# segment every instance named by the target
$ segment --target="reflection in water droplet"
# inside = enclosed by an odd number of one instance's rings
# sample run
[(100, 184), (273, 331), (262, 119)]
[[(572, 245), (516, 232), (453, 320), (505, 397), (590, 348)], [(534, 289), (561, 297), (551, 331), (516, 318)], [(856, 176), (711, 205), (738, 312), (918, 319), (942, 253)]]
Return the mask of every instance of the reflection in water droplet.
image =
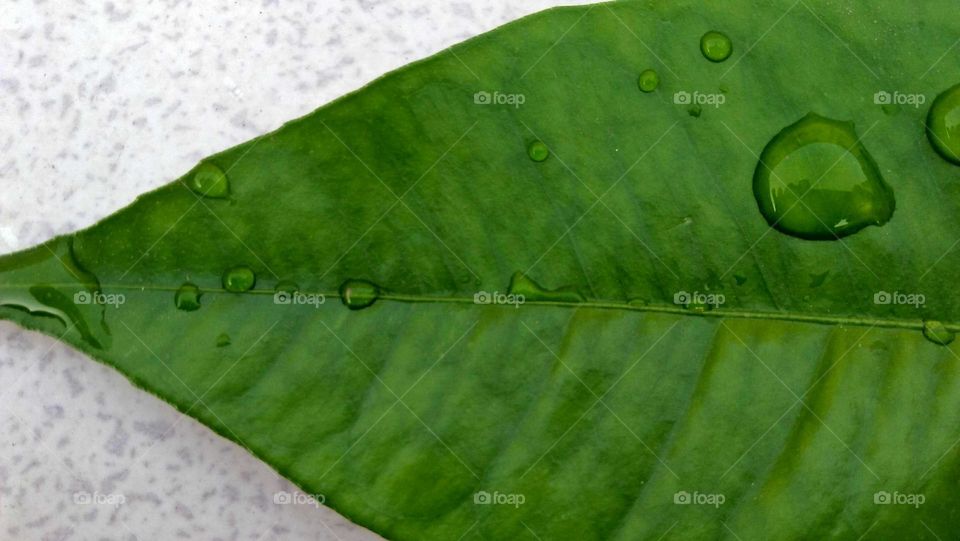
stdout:
[(653, 92), (658, 87), (660, 80), (659, 76), (655, 70), (647, 69), (641, 73), (638, 79), (638, 85), (641, 91), (648, 93)]
[(945, 159), (960, 166), (960, 84), (945, 91), (935, 99), (928, 114), (927, 121), (927, 132), (928, 138), (936, 151)]
[(577, 303), (585, 301), (583, 297), (574, 287), (564, 287), (553, 290), (548, 290), (520, 272), (516, 272), (512, 277), (507, 294), (516, 295), (523, 295), (525, 301)]
[(231, 339), (229, 335), (225, 333), (222, 333), (217, 337), (216, 344), (217, 347), (225, 347), (231, 345)]
[(810, 240), (833, 240), (853, 234), (870, 225), (882, 225), (889, 221), (895, 208), (893, 189), (884, 181), (874, 160), (859, 140), (852, 123), (836, 121), (811, 113), (796, 123), (785, 128), (772, 139), (764, 149), (754, 175), (753, 191), (761, 213), (771, 226), (789, 235)]
[(542, 162), (548, 158), (549, 154), (549, 149), (546, 144), (540, 141), (535, 141), (528, 146), (528, 155), (533, 161)]
[(176, 308), (183, 311), (194, 311), (200, 309), (200, 298), (202, 294), (198, 286), (191, 283), (184, 283), (176, 292), (174, 296), (174, 300)]
[(196, 193), (203, 196), (213, 198), (225, 198), (229, 196), (229, 180), (225, 173), (218, 167), (211, 163), (203, 163), (198, 166), (190, 173), (186, 182), (188, 187)]
[(244, 292), (252, 289), (255, 284), (256, 278), (254, 273), (249, 267), (243, 266), (237, 266), (226, 270), (223, 275), (222, 282), (224, 289), (231, 292)]
[(705, 58), (713, 62), (722, 62), (731, 56), (733, 48), (731, 40), (725, 34), (715, 31), (709, 31), (702, 36), (700, 42), (700, 49)]
[(365, 280), (348, 280), (341, 286), (339, 291), (341, 299), (344, 305), (353, 310), (359, 310), (370, 306), (375, 303), (381, 293), (377, 285)]
[(925, 321), (924, 323), (923, 334), (928, 340), (939, 345), (947, 345), (954, 341), (955, 333), (946, 328), (940, 321)]

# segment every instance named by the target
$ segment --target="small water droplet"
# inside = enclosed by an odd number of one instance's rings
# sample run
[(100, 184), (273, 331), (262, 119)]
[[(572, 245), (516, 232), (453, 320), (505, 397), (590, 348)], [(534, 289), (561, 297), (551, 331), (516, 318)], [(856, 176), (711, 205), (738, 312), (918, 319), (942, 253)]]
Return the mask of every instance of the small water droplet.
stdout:
[(811, 288), (818, 288), (824, 284), (830, 272), (829, 270), (819, 274), (810, 274), (811, 282), (809, 286)]
[(202, 163), (193, 170), (189, 175), (187, 182), (188, 187), (196, 193), (203, 196), (213, 198), (225, 198), (229, 196), (230, 189), (228, 177), (220, 168), (211, 163)]
[(688, 107), (687, 111), (690, 116), (695, 118), (699, 118), (702, 113), (702, 107), (697, 104)]
[(574, 287), (564, 287), (552, 290), (547, 289), (542, 286), (520, 272), (516, 272), (512, 277), (509, 285), (508, 294), (515, 295), (523, 295), (525, 301), (555, 302), (576, 303), (583, 302), (584, 298)]
[(644, 307), (649, 305), (649, 300), (642, 298), (635, 298), (628, 301), (628, 306), (635, 307)]
[(735, 280), (737, 285), (740, 286), (744, 285), (747, 281), (747, 277), (740, 275), (734, 275)]
[(937, 345), (947, 345), (954, 341), (955, 336), (954, 332), (946, 328), (942, 322), (936, 321), (924, 321), (923, 336)]
[(202, 294), (198, 286), (191, 283), (185, 283), (176, 291), (174, 298), (175, 305), (177, 309), (185, 311), (194, 311), (200, 309), (200, 298)]
[(339, 294), (344, 305), (353, 310), (359, 310), (370, 306), (374, 304), (380, 295), (380, 288), (371, 282), (364, 280), (348, 280), (340, 287)]
[(533, 161), (540, 162), (545, 161), (549, 156), (549, 149), (546, 144), (540, 141), (535, 141), (528, 146), (528, 155)]
[(956, 85), (940, 94), (934, 101), (928, 114), (927, 121), (927, 132), (930, 142), (939, 155), (950, 162), (960, 165), (960, 85)]
[(274, 289), (275, 293), (284, 293), (291, 294), (295, 293), (299, 291), (299, 286), (295, 282), (288, 280), (282, 280), (278, 282)]
[(647, 69), (640, 74), (638, 80), (638, 85), (641, 91), (648, 93), (653, 92), (658, 87), (660, 80), (659, 76), (655, 70)]
[(771, 226), (786, 234), (809, 240), (833, 240), (853, 234), (870, 225), (881, 226), (889, 221), (895, 209), (894, 191), (884, 180), (875, 161), (859, 140), (852, 123), (833, 120), (811, 113), (796, 123), (785, 128), (772, 139), (764, 149), (754, 175), (753, 191), (761, 213)]
[(229, 346), (232, 342), (230, 336), (225, 333), (221, 333), (216, 340), (216, 344), (217, 348)]
[(248, 267), (244, 266), (237, 266), (226, 270), (223, 275), (222, 282), (224, 289), (231, 292), (244, 292), (252, 289), (256, 281), (255, 273)]
[(731, 56), (733, 50), (733, 46), (729, 37), (722, 33), (717, 31), (709, 31), (702, 36), (700, 42), (700, 49), (705, 58), (713, 62), (722, 62)]

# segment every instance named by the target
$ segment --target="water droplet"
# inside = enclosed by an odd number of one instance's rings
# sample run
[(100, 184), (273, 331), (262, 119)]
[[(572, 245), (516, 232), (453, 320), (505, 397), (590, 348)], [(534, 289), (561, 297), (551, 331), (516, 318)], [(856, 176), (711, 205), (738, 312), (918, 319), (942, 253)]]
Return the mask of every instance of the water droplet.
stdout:
[(508, 294), (515, 295), (523, 295), (525, 301), (576, 303), (583, 302), (584, 298), (574, 287), (564, 287), (552, 290), (547, 289), (537, 283), (519, 271), (512, 276), (508, 290)]
[[(61, 237), (38, 247), (4, 257), (0, 269), (1, 282), (0, 293), (0, 306), (11, 307), (37, 317), (57, 320), (64, 325), (64, 333), (78, 333), (87, 344), (98, 349), (109, 349), (112, 342), (111, 333), (107, 323), (106, 303), (101, 300), (107, 297), (101, 291), (98, 279), (82, 267), (75, 256), (72, 237)], [(44, 277), (42, 283), (37, 277)]]
[(202, 294), (198, 286), (191, 283), (184, 283), (176, 292), (174, 298), (175, 305), (177, 309), (185, 311), (194, 311), (200, 309), (200, 298)]
[(809, 286), (811, 288), (818, 288), (824, 284), (830, 272), (829, 270), (819, 274), (810, 274), (811, 282)]
[(248, 267), (244, 266), (231, 267), (224, 272), (222, 279), (222, 285), (227, 291), (234, 292), (244, 292), (252, 289), (255, 284), (256, 280), (254, 272)]
[(535, 141), (528, 146), (528, 155), (533, 161), (542, 162), (548, 158), (549, 154), (549, 149), (546, 144), (540, 141)]
[(283, 280), (278, 282), (274, 289), (275, 293), (284, 293), (291, 294), (295, 293), (299, 291), (299, 286), (295, 282), (288, 280)]
[(731, 56), (733, 49), (732, 41), (723, 33), (716, 31), (709, 31), (702, 36), (700, 42), (700, 49), (705, 58), (713, 62), (722, 62)]
[(740, 275), (734, 275), (735, 280), (737, 285), (740, 286), (744, 285), (747, 281), (747, 277)]
[(219, 348), (228, 346), (232, 343), (229, 335), (225, 333), (221, 333), (216, 340), (216, 346)]
[(225, 173), (218, 167), (211, 163), (203, 163), (196, 167), (189, 175), (187, 182), (188, 187), (199, 195), (212, 198), (225, 198), (229, 196), (229, 181)]
[(695, 118), (699, 118), (702, 113), (702, 107), (697, 104), (688, 107), (687, 111), (690, 116)]
[(955, 336), (954, 332), (946, 328), (942, 322), (936, 321), (924, 321), (923, 336), (935, 344), (942, 345), (947, 345), (954, 341)]
[(945, 159), (960, 166), (960, 85), (956, 85), (940, 94), (934, 101), (928, 114), (927, 121), (927, 132), (928, 138), (936, 151)]
[(341, 299), (344, 305), (353, 310), (359, 310), (370, 306), (375, 303), (381, 293), (377, 285), (365, 280), (348, 280), (341, 286), (339, 291)]
[(647, 69), (641, 73), (638, 79), (638, 87), (644, 92), (649, 93), (654, 91), (658, 87), (660, 80), (659, 76), (655, 70)]
[(636, 298), (628, 300), (628, 306), (641, 308), (650, 305), (649, 300), (642, 298)]
[(890, 220), (895, 208), (894, 191), (884, 180), (875, 161), (859, 140), (852, 123), (833, 120), (811, 113), (796, 123), (785, 128), (772, 139), (764, 149), (753, 178), (753, 191), (761, 213), (771, 226), (786, 234), (809, 240), (833, 240), (853, 234), (870, 225), (881, 226)]

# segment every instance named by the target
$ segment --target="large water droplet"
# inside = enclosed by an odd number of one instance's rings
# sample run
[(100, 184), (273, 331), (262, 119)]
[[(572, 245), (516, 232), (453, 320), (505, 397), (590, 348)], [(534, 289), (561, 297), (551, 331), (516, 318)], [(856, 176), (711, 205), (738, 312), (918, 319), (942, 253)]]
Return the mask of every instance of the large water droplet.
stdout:
[(348, 280), (341, 286), (339, 291), (341, 299), (344, 305), (353, 310), (359, 310), (370, 306), (375, 303), (381, 293), (377, 285), (365, 280)]
[(515, 295), (523, 295), (525, 301), (576, 303), (583, 302), (584, 298), (574, 287), (564, 287), (552, 290), (545, 288), (520, 272), (516, 272), (512, 277), (509, 285), (508, 294)]
[(641, 73), (638, 79), (638, 85), (641, 91), (648, 93), (653, 92), (658, 87), (660, 80), (659, 76), (655, 70), (647, 69)]
[(243, 266), (237, 266), (226, 270), (223, 275), (222, 282), (224, 289), (231, 292), (244, 292), (252, 289), (255, 284), (256, 278), (254, 273), (249, 267)]
[(533, 161), (540, 162), (545, 161), (549, 156), (549, 149), (546, 144), (540, 141), (535, 141), (528, 146), (528, 155)]
[(928, 114), (927, 121), (927, 132), (928, 138), (936, 151), (944, 158), (952, 163), (960, 165), (960, 84), (941, 93), (934, 101)]
[(174, 296), (174, 302), (177, 309), (185, 311), (194, 311), (200, 309), (200, 298), (202, 294), (198, 286), (191, 283), (184, 283), (176, 292)]
[(923, 334), (928, 340), (939, 345), (949, 345), (955, 338), (955, 333), (945, 327), (943, 323), (938, 321), (925, 321), (924, 323)]
[(220, 168), (211, 163), (202, 163), (195, 168), (188, 176), (186, 183), (189, 188), (199, 195), (212, 198), (225, 198), (229, 196), (230, 189), (228, 177)]
[(722, 62), (731, 56), (733, 50), (733, 46), (729, 37), (722, 33), (717, 31), (709, 31), (702, 36), (700, 42), (700, 49), (705, 58), (713, 62)]
[[(35, 316), (50, 318), (60, 321), (64, 326), (64, 334), (78, 333), (84, 342), (97, 349), (109, 349), (112, 341), (111, 333), (107, 323), (106, 306), (113, 303), (107, 300), (120, 295), (103, 295), (97, 278), (82, 267), (75, 256), (72, 237), (60, 237), (38, 247), (4, 257), (0, 269), (0, 305), (14, 308)], [(45, 279), (38, 280), (39, 275)]]
[(884, 225), (891, 217), (896, 206), (892, 188), (884, 181), (874, 160), (859, 140), (852, 123), (833, 120), (811, 113), (796, 123), (785, 128), (772, 139), (764, 149), (754, 175), (753, 191), (761, 213), (771, 226), (789, 235), (812, 240), (831, 240), (851, 235), (870, 225)]

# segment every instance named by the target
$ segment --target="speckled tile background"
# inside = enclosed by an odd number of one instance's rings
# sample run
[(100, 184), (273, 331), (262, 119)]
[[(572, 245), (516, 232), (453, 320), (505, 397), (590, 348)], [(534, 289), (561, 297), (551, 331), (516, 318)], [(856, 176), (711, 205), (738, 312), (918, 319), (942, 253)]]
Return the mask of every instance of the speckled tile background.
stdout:
[[(424, 0), (225, 1), (221, 0), (5, 0), (0, 18), (0, 253), (10, 252), (89, 225), (130, 203), (136, 196), (188, 171), (200, 158), (267, 132), (393, 69), (519, 17), (562, 2), (555, 0), (474, 0), (447, 3)], [(328, 509), (299, 499), (299, 503), (277, 504), (274, 496), (297, 491), (260, 461), (159, 400), (133, 387), (122, 376), (53, 340), (0, 321), (0, 539), (31, 540), (97, 539), (164, 540), (379, 539)]]

